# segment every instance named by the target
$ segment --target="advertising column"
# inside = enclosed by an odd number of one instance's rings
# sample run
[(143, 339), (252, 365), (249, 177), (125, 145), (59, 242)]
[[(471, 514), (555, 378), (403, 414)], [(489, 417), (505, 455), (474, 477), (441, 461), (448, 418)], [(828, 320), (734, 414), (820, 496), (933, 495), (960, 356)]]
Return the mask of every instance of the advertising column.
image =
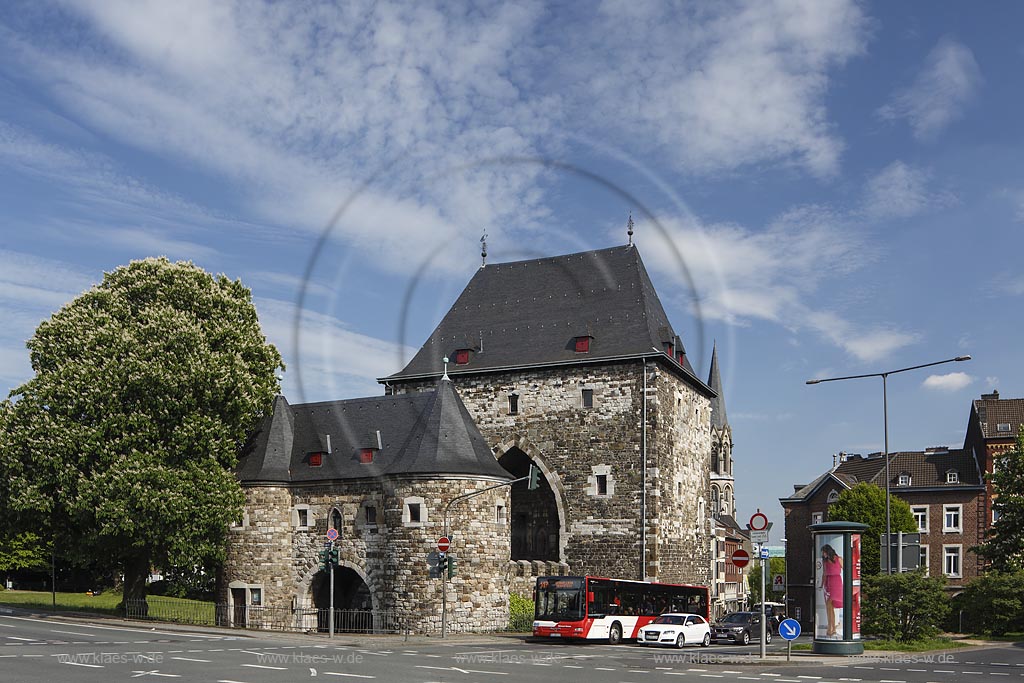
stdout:
[(863, 652), (863, 645), (860, 639), (860, 584), (861, 532), (868, 527), (864, 524), (840, 521), (809, 525), (813, 536), (814, 560), (814, 652), (824, 654), (859, 654)]

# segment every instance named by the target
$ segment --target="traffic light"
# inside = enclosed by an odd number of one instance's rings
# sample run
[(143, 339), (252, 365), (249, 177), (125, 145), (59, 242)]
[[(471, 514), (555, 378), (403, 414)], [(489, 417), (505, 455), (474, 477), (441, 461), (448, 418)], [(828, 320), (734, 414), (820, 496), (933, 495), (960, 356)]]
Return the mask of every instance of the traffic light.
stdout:
[(453, 578), (456, 574), (456, 557), (452, 554), (447, 554), (447, 575), (449, 579)]
[(332, 565), (337, 566), (339, 565), (339, 549), (333, 545), (328, 552), (329, 557), (329, 561)]
[(329, 571), (331, 558), (330, 555), (330, 549), (325, 548), (318, 553), (319, 566), (322, 571)]
[(528, 489), (531, 490), (536, 490), (539, 486), (539, 482), (540, 470), (535, 465), (531, 464), (529, 472)]

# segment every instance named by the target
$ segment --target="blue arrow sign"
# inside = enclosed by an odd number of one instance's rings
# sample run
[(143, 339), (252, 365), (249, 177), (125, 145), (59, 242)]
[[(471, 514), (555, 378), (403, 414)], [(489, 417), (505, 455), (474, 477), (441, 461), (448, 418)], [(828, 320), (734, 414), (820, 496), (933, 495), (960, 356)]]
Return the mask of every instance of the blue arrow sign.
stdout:
[(782, 638), (788, 641), (797, 639), (801, 632), (801, 628), (800, 624), (796, 619), (788, 618), (780, 622), (778, 629), (779, 634)]
[(760, 558), (763, 559), (769, 559), (770, 555), (769, 550), (767, 547), (761, 547), (760, 552)]

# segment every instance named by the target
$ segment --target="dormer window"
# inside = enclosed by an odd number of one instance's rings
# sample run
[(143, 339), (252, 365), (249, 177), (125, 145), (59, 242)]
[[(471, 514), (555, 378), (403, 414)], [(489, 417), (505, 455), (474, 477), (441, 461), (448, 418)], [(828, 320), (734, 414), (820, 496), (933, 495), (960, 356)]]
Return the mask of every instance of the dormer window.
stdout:
[(323, 458), (324, 454), (320, 452), (310, 453), (308, 457), (308, 463), (310, 467), (322, 467)]
[(897, 485), (901, 487), (907, 487), (911, 485), (911, 476), (908, 474), (899, 474), (898, 481)]
[(670, 342), (667, 342), (664, 344), (665, 352), (670, 358), (674, 356), (674, 344)]
[(588, 353), (590, 349), (590, 342), (592, 338), (589, 336), (580, 336), (575, 338), (575, 353)]
[(1010, 423), (997, 423), (997, 432), (1011, 432), (1011, 427)]
[(465, 365), (469, 363), (470, 357), (470, 349), (458, 349), (455, 354), (455, 361), (457, 365)]
[(362, 464), (370, 464), (373, 462), (377, 449), (371, 448), (364, 448), (359, 450), (359, 462)]
[(958, 472), (954, 470), (946, 471), (946, 484), (955, 484), (959, 483), (959, 479)]

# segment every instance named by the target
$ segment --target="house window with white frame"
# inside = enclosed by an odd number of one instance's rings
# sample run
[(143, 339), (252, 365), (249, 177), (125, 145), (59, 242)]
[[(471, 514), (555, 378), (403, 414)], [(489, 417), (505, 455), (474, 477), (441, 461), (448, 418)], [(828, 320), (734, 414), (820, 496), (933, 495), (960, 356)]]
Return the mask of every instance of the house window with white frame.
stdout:
[(959, 578), (961, 575), (961, 545), (945, 545), (943, 548), (943, 572), (946, 576)]
[(919, 533), (928, 533), (928, 513), (929, 509), (928, 506), (916, 506), (911, 508), (915, 520), (917, 525), (917, 529)]
[(962, 532), (961, 522), (962, 514), (962, 505), (958, 504), (956, 505), (945, 505), (943, 508), (943, 532)]
[(402, 509), (402, 523), (406, 526), (424, 526), (427, 522), (427, 511), (425, 501), (422, 497), (414, 496), (404, 498)]
[(957, 470), (949, 470), (946, 474), (946, 484), (955, 484), (959, 483), (959, 478)]
[(838, 491), (833, 489), (827, 496), (827, 502), (830, 504), (839, 501), (839, 495)]
[(813, 512), (812, 515), (812, 524), (818, 524), (823, 522), (823, 512)]
[(898, 478), (897, 485), (901, 487), (909, 487), (911, 484), (911, 475), (903, 473), (905, 474), (900, 474)]
[(929, 547), (926, 545), (920, 545), (919, 567), (923, 569), (924, 576), (928, 576), (930, 574), (929, 559)]
[(309, 529), (313, 524), (312, 515), (308, 505), (303, 504), (298, 506), (294, 509), (292, 519), (293, 525), (301, 529)]

